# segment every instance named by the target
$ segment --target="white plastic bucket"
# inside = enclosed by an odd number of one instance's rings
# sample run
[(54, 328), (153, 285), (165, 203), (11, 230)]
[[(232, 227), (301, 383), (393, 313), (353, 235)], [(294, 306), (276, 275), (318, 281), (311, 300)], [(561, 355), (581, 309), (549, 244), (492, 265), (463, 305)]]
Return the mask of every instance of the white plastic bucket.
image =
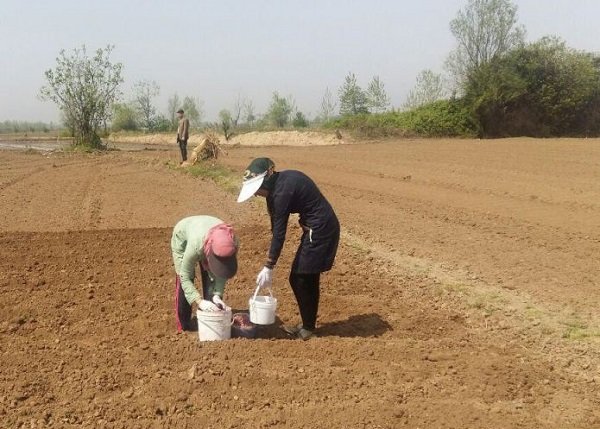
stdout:
[(277, 303), (277, 299), (273, 297), (271, 289), (269, 287), (269, 296), (257, 296), (260, 288), (258, 286), (252, 298), (249, 299), (249, 307), (250, 321), (255, 324), (260, 325), (270, 325), (275, 323), (275, 319)]
[(199, 341), (214, 341), (230, 339), (231, 337), (231, 331), (232, 315), (231, 311), (213, 311), (215, 312), (198, 310), (197, 312), (198, 330)]

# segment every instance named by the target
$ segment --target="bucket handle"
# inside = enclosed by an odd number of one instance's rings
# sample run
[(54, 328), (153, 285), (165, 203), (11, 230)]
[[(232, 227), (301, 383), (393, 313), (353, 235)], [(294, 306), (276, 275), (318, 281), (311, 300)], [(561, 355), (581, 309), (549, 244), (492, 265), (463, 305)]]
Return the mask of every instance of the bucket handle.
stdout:
[[(255, 301), (258, 293), (261, 288), (260, 284), (259, 286), (258, 284), (257, 287), (254, 293), (253, 297), (253, 301)], [(270, 286), (266, 288), (269, 290), (270, 297), (273, 298), (272, 287)]]

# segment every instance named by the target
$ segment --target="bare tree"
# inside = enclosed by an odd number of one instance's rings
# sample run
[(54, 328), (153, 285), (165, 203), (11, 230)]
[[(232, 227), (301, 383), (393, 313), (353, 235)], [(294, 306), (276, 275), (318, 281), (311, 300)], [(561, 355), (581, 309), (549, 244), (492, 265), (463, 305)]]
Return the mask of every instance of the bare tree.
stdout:
[(244, 119), (247, 125), (248, 123), (251, 127), (256, 119), (254, 103), (250, 99), (246, 99), (244, 103)]
[(231, 123), (235, 129), (238, 125), (244, 106), (245, 102), (245, 100), (238, 92), (238, 95), (235, 103), (234, 104), (232, 113), (231, 118)]
[(335, 110), (337, 106), (337, 102), (334, 99), (331, 92), (328, 87), (327, 87), (321, 101), (320, 111), (319, 115), (322, 121), (326, 122), (331, 119), (334, 115)]
[(154, 81), (141, 80), (134, 85), (134, 98), (141, 120), (142, 127), (148, 130), (152, 130), (153, 128), (156, 117), (156, 108), (153, 103), (153, 99), (160, 94), (160, 86)]
[(168, 118), (171, 123), (172, 129), (176, 129), (178, 122), (176, 115), (177, 110), (181, 107), (181, 102), (179, 97), (176, 92), (173, 96), (168, 99), (168, 105), (167, 110)]

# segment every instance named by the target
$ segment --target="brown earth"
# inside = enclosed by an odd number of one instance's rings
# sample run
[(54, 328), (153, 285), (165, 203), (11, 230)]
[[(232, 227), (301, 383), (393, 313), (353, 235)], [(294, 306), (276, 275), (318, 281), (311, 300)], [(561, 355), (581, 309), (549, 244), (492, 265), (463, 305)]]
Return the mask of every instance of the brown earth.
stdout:
[[(236, 206), (233, 197), (210, 183), (167, 167), (176, 161), (177, 152), (118, 152), (102, 155), (0, 153), (0, 428), (47, 427), (169, 428), (180, 427), (517, 428), (600, 428), (600, 349), (598, 328), (600, 231), (600, 145), (584, 140), (507, 140), (488, 142), (438, 140), (311, 148), (234, 148), (225, 161), (241, 172), (251, 157), (262, 154), (272, 157), (280, 168), (297, 168), (311, 174), (334, 205), (345, 230), (335, 269), (323, 278), (319, 338), (304, 342), (286, 340), (274, 326), (261, 330), (261, 339), (199, 344), (194, 334), (176, 335), (172, 311), (172, 269), (169, 246), (170, 229), (179, 218), (192, 214), (214, 214), (235, 224), (242, 238), (240, 274), (228, 284), (226, 299), (234, 308), (244, 309), (268, 244), (268, 226), (262, 202)], [(297, 310), (285, 278), (298, 232), (291, 221), (288, 243), (276, 272), (276, 292), (281, 304), (277, 314), (283, 322), (297, 321)]]

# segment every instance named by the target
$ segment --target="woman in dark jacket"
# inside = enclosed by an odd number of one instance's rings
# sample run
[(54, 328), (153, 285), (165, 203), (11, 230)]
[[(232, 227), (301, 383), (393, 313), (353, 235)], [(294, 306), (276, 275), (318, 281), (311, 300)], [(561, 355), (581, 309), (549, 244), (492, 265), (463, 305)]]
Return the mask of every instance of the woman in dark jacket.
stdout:
[(262, 287), (269, 287), (272, 283), (272, 272), (282, 251), (286, 236), (287, 225), (290, 214), (294, 213), (299, 214), (299, 223), (303, 230), (303, 234), (291, 268), (289, 281), (295, 295), (300, 311), (302, 322), (299, 326), (283, 326), (285, 332), (302, 339), (309, 339), (315, 329), (318, 310), (320, 286), (320, 274), (331, 269), (335, 260), (340, 234), (340, 225), (333, 209), (314, 182), (302, 172), (291, 170), (276, 172), (273, 161), (267, 158), (257, 158), (247, 167), (242, 188), (237, 202), (242, 202), (254, 195), (265, 197), (271, 221), (272, 238), (267, 260), (264, 267), (258, 275), (257, 284)]

